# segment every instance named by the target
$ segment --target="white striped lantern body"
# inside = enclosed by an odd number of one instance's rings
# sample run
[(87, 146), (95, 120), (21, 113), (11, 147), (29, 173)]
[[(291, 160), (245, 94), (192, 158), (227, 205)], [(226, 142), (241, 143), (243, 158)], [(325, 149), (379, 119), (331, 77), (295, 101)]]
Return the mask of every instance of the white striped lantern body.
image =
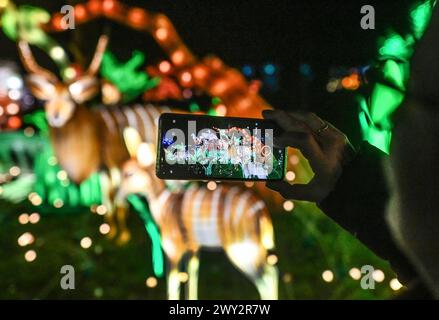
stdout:
[(127, 205), (126, 200), (121, 198), (115, 199), (115, 192), (120, 186), (121, 180), (120, 167), (130, 158), (123, 140), (123, 133), (126, 128), (134, 128), (141, 136), (142, 140), (155, 145), (157, 144), (158, 128), (158, 119), (163, 112), (172, 112), (169, 107), (149, 104), (132, 104), (134, 105), (116, 106), (101, 106), (91, 109), (99, 121), (101, 132), (99, 139), (101, 142), (101, 151), (105, 168), (108, 173), (109, 180), (106, 174), (102, 175), (102, 182), (104, 202), (109, 209), (108, 219), (111, 232), (110, 237), (113, 237), (120, 230), (119, 242), (124, 243), (129, 240), (130, 236), (129, 230), (126, 226)]
[[(237, 186), (220, 185), (213, 191), (203, 186), (192, 185), (186, 191), (173, 193), (165, 189), (157, 199), (147, 196), (150, 200), (154, 217), (158, 221), (162, 231), (163, 238), (171, 238), (173, 234), (180, 234), (181, 244), (176, 245), (172, 244), (163, 246), (168, 256), (174, 263), (181, 259), (181, 255), (188, 251), (196, 252), (200, 247), (217, 248), (224, 248), (226, 252), (234, 252), (233, 246), (242, 245), (253, 247), (250, 251), (259, 253), (250, 259), (255, 268), (264, 263), (266, 251), (274, 248), (273, 235), (273, 229), (268, 211), (265, 203), (252, 192)], [(171, 229), (167, 228), (174, 223), (167, 223), (172, 220), (177, 222)], [(175, 246), (184, 250), (173, 250)]]
[[(268, 251), (274, 248), (273, 227), (268, 210), (263, 200), (256, 194), (250, 190), (240, 186), (220, 183), (214, 190), (207, 189), (206, 185), (191, 184), (188, 189), (176, 192), (172, 192), (167, 189), (164, 181), (159, 179), (155, 174), (155, 161), (146, 164), (136, 160), (146, 158), (140, 154), (131, 154), (132, 158), (122, 166), (122, 179), (117, 197), (121, 199), (125, 198), (130, 194), (137, 193), (144, 194), (148, 200), (152, 214), (161, 231), (162, 246), (169, 260), (168, 285), (168, 298), (177, 300), (180, 296), (179, 263), (185, 255), (189, 254), (187, 269), (189, 275), (186, 293), (189, 299), (197, 299), (198, 259), (198, 253), (201, 248), (210, 248), (223, 249), (232, 263), (254, 283), (263, 299), (276, 299), (278, 275), (277, 268), (267, 262)], [(146, 150), (147, 148), (137, 148), (128, 146), (128, 150)], [(153, 145), (149, 150), (155, 150)]]
[(118, 135), (122, 138), (124, 129), (128, 127), (136, 129), (141, 136), (143, 141), (156, 144), (157, 143), (158, 127), (158, 120), (161, 114), (167, 112), (173, 112), (168, 106), (161, 106), (150, 104), (133, 104), (135, 105), (115, 106), (101, 106), (95, 109), (95, 111), (101, 118), (107, 130), (106, 131), (112, 135)]

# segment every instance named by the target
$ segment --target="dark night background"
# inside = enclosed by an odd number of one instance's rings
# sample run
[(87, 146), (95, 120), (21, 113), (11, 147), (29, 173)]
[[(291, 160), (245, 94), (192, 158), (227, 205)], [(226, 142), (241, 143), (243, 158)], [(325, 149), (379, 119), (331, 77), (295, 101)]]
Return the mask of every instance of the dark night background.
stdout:
[[(330, 94), (326, 89), (330, 69), (339, 66), (349, 67), (365, 65), (372, 62), (377, 52), (377, 39), (390, 27), (399, 30), (404, 28), (410, 1), (305, 0), (301, 1), (199, 0), (148, 0), (142, 1), (122, 0), (127, 4), (167, 14), (185, 43), (199, 58), (214, 53), (229, 65), (241, 69), (245, 64), (260, 67), (267, 63), (273, 63), (279, 67), (279, 89), (274, 91), (262, 89), (262, 94), (275, 108), (313, 110), (347, 133), (351, 140), (358, 141), (357, 107), (351, 93), (342, 92)], [(134, 236), (129, 245), (119, 249), (96, 231), (103, 218), (89, 214), (66, 213), (61, 220), (56, 214), (42, 217), (42, 223), (32, 227), (36, 235), (40, 237), (38, 259), (32, 266), (24, 262), (22, 250), (16, 246), (16, 238), (25, 231), (16, 218), (23, 208), (4, 207), (4, 211), (15, 213), (0, 219), (1, 227), (12, 231), (0, 234), (0, 260), (8, 263), (0, 263), (0, 298), (113, 298), (156, 299), (165, 297), (165, 281), (159, 280), (159, 292), (145, 288), (144, 279), (152, 274), (148, 240), (139, 218), (132, 214), (129, 223)], [(389, 266), (369, 251), (319, 212), (310, 212), (307, 206), (298, 205), (292, 214), (279, 213), (273, 217), (276, 232), (280, 274), (280, 299), (306, 298), (330, 299), (343, 298), (354, 299), (358, 298), (373, 299), (390, 297), (392, 293), (388, 285), (393, 276)], [(128, 59), (135, 49), (145, 52), (147, 64), (155, 64), (163, 59), (163, 54), (151, 38), (109, 21), (99, 20), (54, 36), (71, 54), (75, 46), (90, 59), (99, 36), (105, 29), (111, 36), (109, 48), (120, 59)], [(202, 253), (199, 298), (257, 298), (256, 290), (220, 253)], [(372, 263), (386, 272), (386, 284), (373, 291), (362, 290), (347, 274), (351, 267)], [(81, 272), (78, 276), (78, 290), (67, 292), (59, 289), (59, 266), (67, 263), (79, 265)], [(76, 4), (84, 1), (52, 0), (48, 1), (16, 0), (15, 5), (26, 4), (42, 7), (51, 12), (57, 12), (65, 4)], [(0, 59), (14, 60), (20, 65), (15, 44), (0, 32)], [(376, 30), (362, 30), (360, 8), (366, 4), (374, 6), (376, 13)], [(94, 235), (94, 250), (84, 251), (77, 243), (85, 235)], [(322, 284), (321, 272), (329, 267), (334, 270), (336, 280), (330, 284)], [(35, 49), (39, 63), (55, 70), (54, 64), (42, 52)], [(302, 64), (308, 64), (313, 72), (307, 77), (301, 73)], [(63, 238), (56, 234), (56, 230), (62, 230)], [(292, 283), (284, 278), (291, 273)]]

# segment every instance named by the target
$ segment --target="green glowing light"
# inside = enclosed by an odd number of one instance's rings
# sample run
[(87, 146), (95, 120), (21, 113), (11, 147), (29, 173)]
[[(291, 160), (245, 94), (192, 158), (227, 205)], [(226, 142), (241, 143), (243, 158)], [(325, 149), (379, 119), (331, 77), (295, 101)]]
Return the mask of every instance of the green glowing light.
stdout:
[(189, 107), (190, 112), (199, 112), (200, 110), (200, 106), (196, 103), (194, 102), (190, 104)]
[(208, 115), (217, 116), (217, 113), (215, 109), (214, 108), (210, 108), (207, 113)]
[(213, 97), (212, 100), (212, 105), (216, 106), (217, 105), (221, 104), (222, 102), (220, 98), (218, 97)]
[(47, 36), (44, 31), (41, 30), (40, 25), (46, 23), (50, 20), (50, 14), (46, 11), (40, 8), (26, 5), (24, 5), (17, 8), (10, 6), (6, 9), (2, 16), (2, 26), (5, 33), (9, 38), (15, 41), (19, 37), (27, 41), (32, 44), (39, 45), (46, 42)]
[(404, 94), (396, 90), (384, 85), (377, 83), (372, 93), (370, 107), (370, 112), (372, 120), (374, 124), (378, 124), (382, 127), (387, 129), (391, 128), (391, 125), (389, 117), (399, 106), (402, 102), (404, 98)]
[(417, 1), (411, 10), (409, 17), (411, 24), (411, 31), (404, 35), (399, 34), (391, 30), (388, 36), (380, 39), (378, 60), (383, 61), (381, 72), (382, 80), (388, 84), (377, 83), (373, 89), (368, 104), (363, 97), (360, 102), (361, 111), (359, 115), (359, 119), (364, 139), (384, 152), (388, 153), (391, 140), (393, 126), (391, 116), (400, 105), (404, 99), (407, 83), (409, 78), (410, 60), (413, 54), (416, 42), (421, 38), (425, 31), (431, 18), (433, 8), (436, 1), (431, 0)]
[(144, 63), (145, 57), (141, 52), (137, 51), (134, 52), (131, 59), (126, 62), (120, 62), (112, 53), (107, 51), (104, 55), (101, 67), (101, 73), (103, 77), (113, 83), (123, 95), (123, 102), (128, 102), (133, 100), (146, 91), (155, 87), (159, 84), (160, 80), (158, 77), (150, 78), (144, 70), (135, 70), (138, 68)]
[(403, 63), (399, 63), (393, 60), (388, 60), (384, 63), (382, 71), (384, 80), (391, 84), (402, 91), (406, 90), (406, 85), (408, 78), (409, 73), (408, 64)]
[(363, 136), (369, 143), (382, 151), (387, 154), (389, 154), (390, 145), (391, 139), (391, 131), (387, 130), (380, 130), (373, 126), (370, 126), (366, 119), (367, 117), (364, 112), (360, 112), (359, 115), (360, 126), (361, 126)]
[(416, 5), (410, 13), (410, 17), (412, 25), (413, 32), (416, 38), (420, 39), (425, 32), (431, 18), (432, 13), (432, 9), (436, 1), (426, 1), (417, 5)]
[(152, 245), (152, 256), (154, 274), (158, 277), (162, 277), (164, 272), (164, 260), (163, 253), (161, 247), (161, 240), (160, 233), (152, 217), (149, 209), (145, 203), (136, 195), (130, 195), (127, 199), (129, 202), (140, 216), (144, 223), (146, 231), (147, 231), (151, 239)]
[(401, 35), (392, 32), (389, 36), (381, 39), (382, 45), (379, 51), (380, 56), (387, 57), (396, 57), (400, 59), (407, 60), (410, 58), (413, 53), (413, 49), (412, 47), (414, 43), (413, 38), (409, 36), (406, 40)]
[(0, 199), (6, 200), (12, 203), (17, 203), (21, 202), (26, 199), (29, 193), (33, 190), (35, 182), (35, 175), (25, 175), (19, 177), (15, 180), (1, 186), (2, 190), (0, 195)]
[(102, 199), (101, 194), (99, 176), (97, 173), (93, 175), (85, 181), (80, 184), (79, 186), (71, 183), (66, 184), (65, 182), (58, 179), (57, 174), (60, 170), (59, 165), (49, 165), (47, 160), (53, 157), (53, 152), (49, 142), (47, 140), (47, 143), (42, 151), (35, 158), (35, 172), (36, 180), (35, 191), (41, 196), (43, 203), (54, 204), (58, 199), (62, 201), (64, 205), (71, 207), (82, 206), (89, 206), (95, 204), (100, 204)]

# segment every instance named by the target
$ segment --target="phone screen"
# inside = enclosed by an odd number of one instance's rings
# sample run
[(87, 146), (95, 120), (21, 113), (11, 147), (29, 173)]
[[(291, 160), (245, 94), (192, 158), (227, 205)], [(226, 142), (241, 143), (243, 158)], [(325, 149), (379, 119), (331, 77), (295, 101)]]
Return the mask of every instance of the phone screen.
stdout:
[(159, 124), (159, 130), (156, 174), (161, 179), (197, 180), (249, 180), (253, 181), (282, 180), (285, 174), (286, 150), (273, 147), (273, 138), (279, 130), (273, 122), (261, 119), (226, 117), (220, 117), (201, 115), (168, 113), (160, 115)]

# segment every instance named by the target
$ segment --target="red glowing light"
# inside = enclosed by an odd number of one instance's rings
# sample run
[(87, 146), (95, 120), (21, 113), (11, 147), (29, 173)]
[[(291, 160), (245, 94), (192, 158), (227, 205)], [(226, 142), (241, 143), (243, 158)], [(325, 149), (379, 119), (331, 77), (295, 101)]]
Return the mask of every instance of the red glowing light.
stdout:
[(142, 9), (138, 8), (134, 8), (130, 10), (128, 14), (128, 18), (131, 23), (138, 25), (144, 24), (146, 20), (146, 15), (144, 11)]
[(21, 126), (22, 122), (20, 118), (16, 116), (15, 116), (8, 118), (8, 126), (13, 129), (17, 129)]
[(100, 14), (101, 10), (101, 1), (97, 0), (91, 0), (87, 3), (88, 9), (92, 14), (96, 15)]
[(61, 15), (57, 14), (56, 16), (55, 14), (52, 20), (52, 24), (54, 29), (58, 30), (62, 30), (64, 29), (63, 26), (62, 19)]
[(85, 7), (86, 6), (78, 4), (80, 5), (76, 5), (75, 8), (74, 12), (75, 14), (75, 18), (79, 21), (81, 21), (85, 19), (87, 15), (87, 12)]

